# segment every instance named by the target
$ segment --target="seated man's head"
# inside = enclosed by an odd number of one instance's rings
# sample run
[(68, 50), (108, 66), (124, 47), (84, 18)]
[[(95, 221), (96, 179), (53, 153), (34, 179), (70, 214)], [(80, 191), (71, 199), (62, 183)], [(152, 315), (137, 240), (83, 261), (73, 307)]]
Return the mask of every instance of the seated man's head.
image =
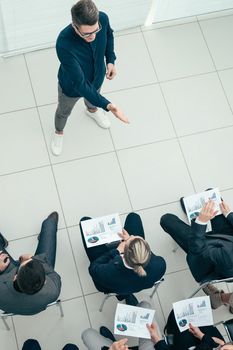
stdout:
[(131, 235), (129, 239), (127, 240), (124, 251), (124, 260), (126, 264), (130, 267), (140, 276), (146, 276), (146, 272), (144, 269), (148, 264), (150, 260), (151, 256), (151, 252), (149, 244), (142, 238), (139, 236), (135, 236)]
[(31, 295), (36, 293), (39, 292), (45, 283), (45, 273), (44, 268), (41, 262), (37, 260), (31, 259), (29, 259), (22, 262), (15, 277), (15, 280), (17, 284), (18, 289), (23, 293)]
[(72, 25), (76, 33), (86, 41), (89, 42), (95, 41), (96, 35), (101, 29), (101, 26), (99, 22), (99, 12), (95, 4), (90, 0), (80, 0), (72, 7), (71, 11), (72, 21)]

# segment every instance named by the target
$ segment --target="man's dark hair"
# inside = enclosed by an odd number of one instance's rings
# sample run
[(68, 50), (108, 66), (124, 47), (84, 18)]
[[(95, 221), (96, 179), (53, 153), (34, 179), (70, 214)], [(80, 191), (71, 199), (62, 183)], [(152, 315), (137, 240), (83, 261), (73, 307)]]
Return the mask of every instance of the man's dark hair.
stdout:
[(96, 6), (93, 1), (89, 0), (79, 0), (71, 9), (71, 14), (73, 23), (79, 26), (82, 25), (89, 25), (91, 26), (97, 23), (99, 19), (99, 12)]
[(23, 266), (20, 267), (17, 274), (17, 285), (21, 292), (31, 295), (37, 293), (43, 286), (45, 282), (45, 273), (44, 268), (41, 262), (38, 261), (33, 259)]

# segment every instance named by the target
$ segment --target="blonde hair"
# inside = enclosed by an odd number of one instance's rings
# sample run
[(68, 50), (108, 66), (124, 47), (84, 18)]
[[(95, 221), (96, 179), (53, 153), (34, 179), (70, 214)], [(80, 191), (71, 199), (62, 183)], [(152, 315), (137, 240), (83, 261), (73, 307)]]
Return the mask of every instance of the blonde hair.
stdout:
[(126, 245), (124, 252), (124, 258), (126, 263), (129, 267), (133, 268), (134, 272), (138, 274), (139, 276), (144, 277), (148, 274), (145, 272), (144, 267), (149, 263), (151, 255), (151, 251), (149, 245), (144, 239), (139, 237), (136, 237), (130, 241), (128, 245)]

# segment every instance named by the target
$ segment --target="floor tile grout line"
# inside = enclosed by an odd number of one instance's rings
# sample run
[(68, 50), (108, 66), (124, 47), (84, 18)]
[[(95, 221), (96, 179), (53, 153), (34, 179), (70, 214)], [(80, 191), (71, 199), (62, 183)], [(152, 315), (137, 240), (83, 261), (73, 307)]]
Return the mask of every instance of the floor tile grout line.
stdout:
[(16, 343), (17, 349), (20, 350), (21, 350), (19, 346), (19, 342), (18, 339), (15, 325), (14, 320), (14, 319), (11, 315), (10, 317), (12, 321), (13, 330)]
[[(169, 83), (170, 82), (174, 82), (178, 80), (186, 79), (199, 76), (211, 74), (224, 71), (231, 70), (233, 69), (233, 66), (225, 68), (224, 68), (206, 72), (189, 75), (184, 76), (171, 79), (163, 80), (159, 80), (156, 82), (148, 83), (119, 89), (115, 90), (103, 91), (104, 95), (112, 94), (120, 92), (126, 92), (124, 91), (151, 86), (161, 84)], [(55, 105), (58, 103), (56, 102), (48, 102), (50, 103), (41, 104), (37, 104), (33, 106), (23, 108), (15, 109), (8, 111), (0, 112), (0, 118), (5, 116), (3, 115), (5, 115), (22, 111), (27, 110), (34, 109), (39, 108), (37, 109), (43, 108), (49, 106)]]
[(128, 198), (130, 204), (131, 210), (131, 211), (135, 210), (133, 208), (133, 206), (130, 195), (127, 185), (121, 165), (118, 153), (115, 147), (115, 145), (114, 140), (110, 129), (109, 131), (110, 137), (111, 137), (115, 152), (115, 154), (121, 175), (124, 183), (125, 188)]
[(201, 25), (199, 21), (197, 21), (198, 24), (203, 37), (205, 43), (210, 56), (213, 64), (215, 68), (218, 78), (219, 81), (223, 91), (225, 97), (233, 117), (233, 108), (230, 103), (224, 87), (221, 79), (220, 76), (219, 72), (216, 65), (212, 54), (210, 49), (206, 38)]
[[(167, 112), (173, 128), (175, 134), (177, 138), (177, 142), (179, 146), (180, 151), (184, 161), (186, 168), (188, 174), (192, 185), (195, 192), (196, 192), (196, 190), (193, 179), (192, 178), (191, 173), (188, 166), (183, 150), (181, 146), (181, 145), (178, 134), (176, 130), (175, 125), (173, 121), (171, 113), (168, 105), (162, 88), (161, 84), (159, 81), (158, 85), (160, 89), (161, 95), (162, 93), (163, 100), (165, 104)], [(154, 70), (156, 76), (158, 77), (155, 65), (151, 56), (150, 51), (145, 38), (143, 34), (143, 37), (147, 51), (151, 61), (152, 66)]]
[(157, 291), (156, 289), (156, 293), (158, 301), (162, 314), (163, 319), (164, 321), (165, 326), (166, 324), (166, 319), (162, 304), (159, 294), (159, 286)]
[[(46, 140), (45, 134), (40, 116), (39, 110), (37, 106), (37, 112), (41, 127), (44, 139), (45, 145), (47, 150), (48, 156), (50, 163), (50, 169), (52, 173), (53, 179), (57, 194), (58, 199), (63, 217), (63, 219), (65, 224), (67, 235), (69, 242), (76, 271), (80, 286), (83, 295), (83, 288), (80, 277), (75, 258), (71, 240), (68, 229), (67, 228), (67, 224), (65, 214), (62, 203), (61, 198), (56, 179), (55, 173), (53, 168), (53, 164), (51, 163), (51, 159), (48, 147)], [(24, 58), (30, 81), (32, 92), (36, 103), (36, 98), (31, 78), (29, 69), (25, 55), (24, 54)], [(90, 323), (90, 318), (88, 310), (86, 303), (85, 302), (85, 306), (89, 321)]]
[[(135, 208), (135, 212), (140, 212), (144, 211), (158, 208), (169, 205), (177, 203), (179, 203), (179, 200), (175, 200), (177, 201), (173, 201), (159, 204), (153, 206), (136, 209)], [(37, 234), (33, 234), (29, 235), (26, 235), (18, 238), (10, 239), (7, 241), (12, 242), (17, 241), (28, 238), (37, 236)], [(65, 230), (67, 230), (78, 227), (79, 223), (75, 223), (77, 224), (62, 227), (58, 228), (58, 231)], [(227, 188), (221, 189), (221, 193), (224, 192), (228, 191), (233, 190), (233, 187), (231, 187)], [(126, 215), (128, 214), (128, 210), (127, 212), (120, 213), (121, 216)]]

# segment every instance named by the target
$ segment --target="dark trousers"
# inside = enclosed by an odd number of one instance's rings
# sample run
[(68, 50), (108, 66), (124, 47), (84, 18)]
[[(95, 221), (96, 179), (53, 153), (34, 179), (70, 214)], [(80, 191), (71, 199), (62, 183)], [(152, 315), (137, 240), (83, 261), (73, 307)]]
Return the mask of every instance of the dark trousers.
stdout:
[[(175, 215), (171, 214), (166, 214), (161, 217), (160, 224), (161, 226), (176, 242), (188, 255), (189, 252), (189, 242), (192, 229), (189, 225), (184, 222)], [(191, 256), (188, 256), (187, 259), (189, 266), (191, 265), (190, 269), (193, 276), (197, 282), (218, 278), (221, 277), (214, 274), (213, 272), (215, 267), (211, 262), (207, 262), (202, 256), (195, 257)], [(212, 231), (207, 234), (218, 234), (233, 235), (233, 228), (232, 226), (223, 215), (219, 215), (211, 220)]]
[[(54, 217), (50, 217), (50, 218), (45, 219), (42, 224), (40, 233), (39, 235), (40, 239), (39, 239), (35, 254), (36, 255), (44, 253), (46, 254), (48, 263), (50, 266), (54, 268), (55, 264), (56, 253), (57, 235), (57, 222)], [(1, 242), (0, 244), (0, 250), (2, 250), (8, 254), (10, 258), (10, 263), (9, 267), (14, 267), (11, 265), (18, 266), (19, 266), (19, 261), (12, 258), (6, 250), (2, 247)]]
[[(56, 131), (63, 131), (64, 128), (67, 122), (68, 118), (72, 111), (76, 103), (81, 97), (69, 97), (64, 94), (59, 84), (58, 85), (58, 104), (57, 109), (55, 115), (55, 127)], [(84, 102), (88, 110), (89, 109), (95, 109), (96, 107), (94, 106), (88, 101), (84, 98)], [(100, 92), (100, 88), (96, 91)]]
[[(119, 244), (119, 242), (108, 244), (100, 245), (95, 247), (87, 248), (82, 229), (81, 225), (81, 221), (92, 219), (89, 217), (83, 217), (80, 221), (80, 229), (84, 248), (89, 259), (91, 263), (92, 262), (97, 258), (102, 255), (109, 251), (111, 249), (116, 248)], [(129, 234), (130, 235), (140, 236), (144, 239), (145, 238), (144, 231), (141, 219), (139, 215), (135, 213), (131, 213), (129, 214), (128, 214), (125, 221), (124, 228)], [(126, 298), (127, 298), (128, 295), (120, 295), (119, 297), (118, 295), (118, 300), (122, 300)]]
[[(40, 345), (38, 341), (33, 339), (29, 339), (24, 342), (22, 350), (41, 350), (41, 349)], [(76, 345), (72, 344), (66, 344), (63, 348), (62, 350), (78, 350), (78, 347)]]
[[(105, 253), (114, 247), (117, 247), (119, 244), (119, 242), (107, 244), (100, 245), (95, 247), (87, 248), (82, 229), (81, 225), (81, 221), (83, 221), (91, 219), (90, 217), (83, 217), (80, 221), (80, 229), (84, 248), (89, 259), (91, 263), (92, 262), (97, 258)], [(144, 231), (141, 219), (139, 215), (135, 213), (131, 213), (127, 215), (125, 222), (124, 228), (129, 234), (130, 235), (135, 235), (140, 236), (145, 239)]]

